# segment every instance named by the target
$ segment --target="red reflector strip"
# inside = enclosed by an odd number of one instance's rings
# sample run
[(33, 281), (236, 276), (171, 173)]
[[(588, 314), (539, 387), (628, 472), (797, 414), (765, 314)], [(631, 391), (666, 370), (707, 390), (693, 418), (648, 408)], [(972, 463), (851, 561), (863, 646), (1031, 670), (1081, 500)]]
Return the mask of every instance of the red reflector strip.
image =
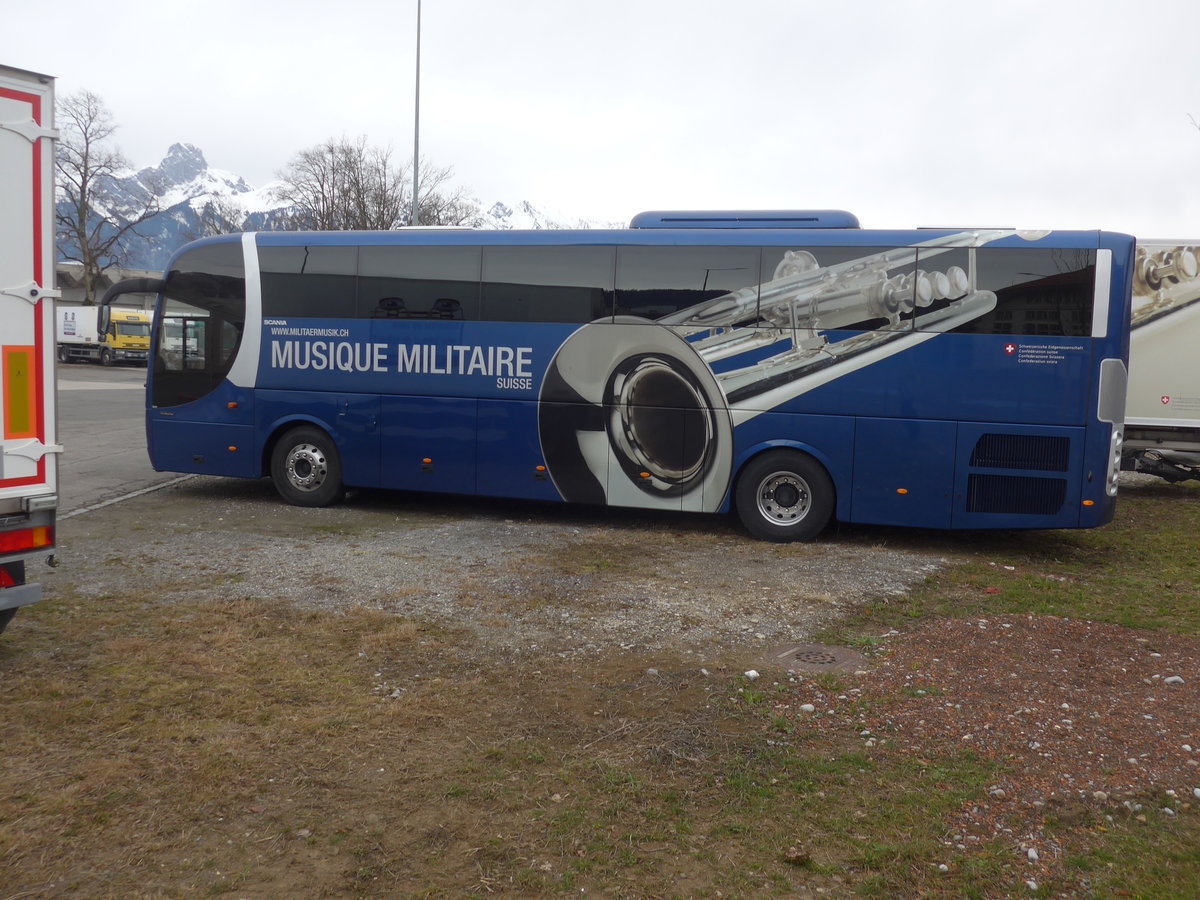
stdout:
[(54, 528), (50, 526), (39, 526), (0, 533), (0, 553), (10, 553), (52, 547), (54, 543)]

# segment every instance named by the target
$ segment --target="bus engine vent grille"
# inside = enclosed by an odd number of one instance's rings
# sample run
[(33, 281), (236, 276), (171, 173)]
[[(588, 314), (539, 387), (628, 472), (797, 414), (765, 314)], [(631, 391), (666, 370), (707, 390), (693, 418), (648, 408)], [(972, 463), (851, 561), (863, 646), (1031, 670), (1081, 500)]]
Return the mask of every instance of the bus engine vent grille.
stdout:
[(976, 467), (1067, 472), (1069, 467), (1070, 440), (1066, 437), (1012, 434), (1000, 434), (988, 433), (981, 436), (974, 447), (969, 466)]
[(1055, 515), (1061, 510), (1067, 493), (1066, 479), (978, 474), (971, 474), (968, 479), (968, 491), (967, 506), (968, 512), (1025, 515)]

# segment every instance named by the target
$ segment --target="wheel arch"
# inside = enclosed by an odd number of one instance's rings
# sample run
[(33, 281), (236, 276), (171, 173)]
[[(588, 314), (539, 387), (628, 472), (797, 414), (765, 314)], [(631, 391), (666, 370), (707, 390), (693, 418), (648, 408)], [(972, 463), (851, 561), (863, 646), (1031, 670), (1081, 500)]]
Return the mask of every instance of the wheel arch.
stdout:
[(805, 442), (785, 439), (775, 439), (758, 442), (744, 449), (735, 457), (730, 485), (726, 500), (726, 511), (736, 511), (736, 488), (746, 467), (757, 458), (770, 451), (783, 449), (795, 451), (808, 456), (822, 466), (833, 484), (835, 517), (842, 521), (848, 521), (850, 514), (850, 490), (842, 490), (843, 484), (839, 474), (844, 477), (848, 475), (830, 455), (811, 444)]
[(282, 436), (294, 428), (308, 426), (319, 428), (327, 434), (340, 451), (343, 443), (336, 431), (329, 423), (318, 417), (301, 414), (294, 414), (279, 419), (272, 423), (262, 444), (258, 457), (258, 477), (270, 476), (271, 466), (271, 458), (275, 448)]

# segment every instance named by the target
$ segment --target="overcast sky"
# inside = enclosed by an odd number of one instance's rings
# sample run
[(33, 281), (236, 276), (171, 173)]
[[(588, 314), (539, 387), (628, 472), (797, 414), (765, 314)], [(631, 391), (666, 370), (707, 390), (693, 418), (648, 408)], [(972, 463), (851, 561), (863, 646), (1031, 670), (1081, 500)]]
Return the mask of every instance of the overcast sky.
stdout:
[[(1150, 237), (1200, 237), (1200, 133), (1189, 117), (1200, 121), (1200, 3), (1195, 0), (725, 0), (422, 0), (420, 142), (422, 157), (454, 168), (456, 182), (485, 204), (525, 200), (567, 216), (624, 222), (641, 209), (849, 209), (868, 227), (951, 225), (1109, 229)], [(197, 144), (213, 167), (235, 172), (261, 188), (299, 151), (333, 137), (361, 135), (405, 158), (412, 157), (417, 0), (48, 0), (42, 4), (1, 0), (6, 38), (0, 62), (57, 76), (60, 95), (86, 88), (102, 96), (120, 126), (116, 143), (137, 167), (156, 164), (175, 141)]]

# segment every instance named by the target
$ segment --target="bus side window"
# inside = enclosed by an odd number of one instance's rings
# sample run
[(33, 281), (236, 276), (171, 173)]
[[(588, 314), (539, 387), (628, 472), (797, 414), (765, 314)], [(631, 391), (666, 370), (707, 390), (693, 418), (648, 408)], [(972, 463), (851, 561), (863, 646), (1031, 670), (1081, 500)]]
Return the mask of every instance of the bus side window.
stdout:
[(485, 248), (483, 260), (482, 318), (489, 321), (585, 323), (612, 316), (614, 248), (599, 246), (492, 246)]
[(996, 300), (990, 311), (953, 329), (957, 333), (1058, 336), (1090, 336), (1095, 284), (1095, 251), (1086, 248), (1064, 249), (984, 247), (974, 251), (974, 276), (978, 290), (994, 293)]
[(360, 247), (359, 255), (357, 308), (359, 317), (373, 319), (394, 319), (473, 320), (478, 318), (479, 296), (480, 248), (476, 246), (383, 246), (369, 245)]
[(760, 249), (751, 247), (687, 246), (652, 247), (626, 246), (619, 249), (617, 263), (617, 313), (655, 319), (746, 288), (757, 289), (760, 275)]
[(261, 246), (259, 250), (261, 277), (263, 314), (268, 317), (287, 318), (349, 318), (355, 316), (355, 274), (357, 267), (357, 248), (341, 246)]

